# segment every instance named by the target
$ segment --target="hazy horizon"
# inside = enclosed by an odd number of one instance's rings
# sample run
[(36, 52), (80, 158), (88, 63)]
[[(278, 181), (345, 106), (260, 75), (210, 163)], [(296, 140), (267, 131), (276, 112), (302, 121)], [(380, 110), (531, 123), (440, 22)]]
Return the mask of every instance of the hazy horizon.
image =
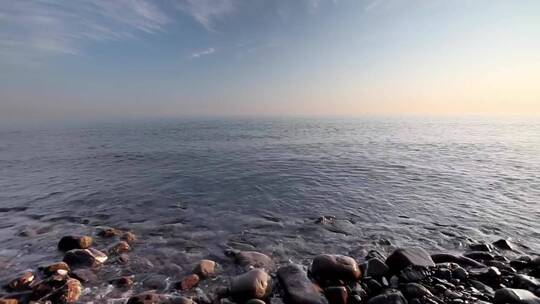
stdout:
[(347, 116), (457, 116), (470, 115), (493, 116), (540, 116), (540, 1), (416, 1), (386, 0), (355, 1), (351, 0), (254, 0), (146, 0), (30, 1), (0, 0), (0, 122), (7, 123), (90, 120), (202, 117)]

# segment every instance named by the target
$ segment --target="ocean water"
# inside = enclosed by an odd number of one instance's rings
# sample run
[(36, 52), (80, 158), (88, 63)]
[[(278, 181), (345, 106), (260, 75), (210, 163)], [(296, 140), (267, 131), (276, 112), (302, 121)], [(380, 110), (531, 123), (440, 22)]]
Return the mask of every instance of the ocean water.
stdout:
[[(97, 226), (110, 226), (132, 230), (139, 236), (129, 267), (111, 266), (99, 276), (134, 274), (142, 280), (152, 273), (163, 274), (173, 281), (190, 270), (194, 262), (201, 258), (214, 258), (228, 271), (227, 261), (221, 252), (226, 248), (261, 251), (270, 255), (278, 262), (293, 261), (306, 264), (313, 255), (321, 253), (340, 253), (360, 257), (370, 248), (388, 251), (397, 246), (419, 245), (431, 251), (460, 251), (473, 241), (489, 241), (509, 237), (519, 243), (522, 253), (540, 252), (540, 119), (382, 119), (291, 119), (191, 120), (138, 122), (0, 131), (0, 280), (4, 281), (15, 272), (59, 260), (63, 256), (55, 249), (58, 239), (65, 234), (94, 234)], [(323, 224), (316, 220), (321, 216), (335, 216)], [(97, 239), (97, 248), (107, 248), (108, 242)], [(103, 291), (98, 287), (88, 297)]]

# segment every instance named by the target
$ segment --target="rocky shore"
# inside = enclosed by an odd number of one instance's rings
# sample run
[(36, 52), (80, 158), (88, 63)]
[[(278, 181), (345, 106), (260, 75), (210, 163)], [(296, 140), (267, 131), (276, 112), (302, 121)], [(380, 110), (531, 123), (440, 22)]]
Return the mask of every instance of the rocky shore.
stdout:
[[(223, 253), (229, 258), (227, 266), (234, 266), (235, 273), (225, 273), (223, 265), (211, 259), (204, 259), (193, 265), (191, 273), (186, 273), (179, 281), (169, 282), (167, 277), (159, 277), (139, 283), (134, 276), (121, 276), (109, 278), (106, 283), (110, 288), (120, 290), (122, 297), (104, 297), (101, 303), (149, 304), (153, 303), (210, 304), (262, 304), (266, 303), (291, 304), (461, 304), (475, 303), (514, 304), (540, 304), (540, 256), (531, 256), (520, 253), (511, 241), (502, 239), (493, 243), (474, 243), (469, 245), (469, 250), (460, 254), (448, 253), (429, 253), (422, 248), (414, 247), (397, 248), (387, 256), (374, 250), (368, 252), (367, 256), (349, 256), (334, 254), (322, 254), (313, 258), (310, 265), (302, 265), (291, 263), (277, 263), (266, 253), (228, 249)], [(64, 254), (63, 261), (54, 261), (37, 269), (14, 275), (13, 279), (5, 284), (0, 295), (0, 304), (32, 303), (37, 304), (54, 303), (80, 303), (83, 295), (93, 291), (84, 287), (93, 284), (97, 274), (111, 267), (129, 268), (131, 250), (141, 242), (132, 232), (109, 228), (103, 228), (96, 232), (96, 236), (65, 236), (60, 239), (57, 246)], [(111, 244), (106, 248), (94, 248), (94, 238), (109, 239)], [(220, 283), (212, 288), (205, 288), (204, 281), (215, 281)], [(134, 286), (142, 286), (145, 291), (134, 291)]]

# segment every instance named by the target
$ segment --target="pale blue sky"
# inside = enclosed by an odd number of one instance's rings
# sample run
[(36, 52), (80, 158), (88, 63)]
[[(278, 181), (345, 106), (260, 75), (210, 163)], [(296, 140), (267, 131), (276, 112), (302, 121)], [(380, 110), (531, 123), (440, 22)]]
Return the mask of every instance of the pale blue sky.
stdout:
[(381, 114), (505, 114), (540, 113), (540, 1), (486, 1), (325, 0), (33, 0), (0, 0), (0, 120), (38, 120), (196, 116), (203, 115), (349, 115)]

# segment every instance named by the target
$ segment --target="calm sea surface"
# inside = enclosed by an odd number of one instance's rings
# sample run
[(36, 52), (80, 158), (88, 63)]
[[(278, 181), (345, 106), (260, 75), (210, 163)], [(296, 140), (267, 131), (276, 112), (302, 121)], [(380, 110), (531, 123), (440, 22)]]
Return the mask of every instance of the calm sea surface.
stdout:
[[(109, 271), (116, 275), (130, 273), (143, 277), (151, 273), (163, 274), (174, 280), (190, 269), (194, 261), (207, 257), (225, 261), (222, 252), (225, 248), (257, 250), (271, 255), (278, 261), (291, 260), (305, 264), (312, 255), (324, 252), (348, 254), (359, 257), (370, 247), (388, 251), (394, 246), (419, 244), (432, 251), (461, 249), (470, 242), (510, 237), (522, 244), (524, 252), (540, 252), (540, 120), (438, 119), (281, 119), (277, 120), (195, 120), (97, 125), (93, 126), (0, 131), (0, 280), (4, 280), (14, 272), (62, 259), (55, 246), (60, 237), (67, 234), (93, 234), (97, 226), (105, 225), (133, 230), (139, 237), (129, 270), (118, 268)], [(316, 223), (319, 216), (336, 216), (327, 224)], [(106, 248), (109, 244), (98, 240), (98, 248)]]

